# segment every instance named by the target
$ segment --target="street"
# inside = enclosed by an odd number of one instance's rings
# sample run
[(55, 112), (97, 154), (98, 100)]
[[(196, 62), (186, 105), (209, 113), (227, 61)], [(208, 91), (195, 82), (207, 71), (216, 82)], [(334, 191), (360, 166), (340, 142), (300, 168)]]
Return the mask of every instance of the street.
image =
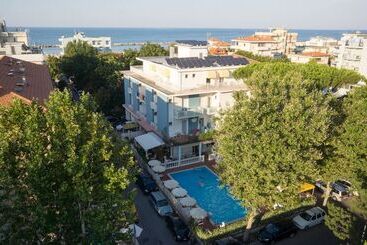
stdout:
[[(291, 238), (287, 238), (276, 243), (276, 244), (283, 245), (310, 245), (308, 244), (317, 245), (339, 245), (338, 241), (335, 237), (330, 230), (327, 229), (325, 225), (321, 224), (321, 225), (316, 226), (306, 231), (299, 231), (295, 237)], [(250, 243), (253, 245), (259, 245), (262, 243), (258, 242), (254, 242), (256, 243)]]
[(138, 240), (141, 245), (145, 244), (150, 245), (171, 245), (180, 244), (184, 245), (189, 243), (181, 242), (176, 242), (172, 234), (166, 225), (164, 218), (159, 216), (152, 206), (149, 202), (149, 196), (143, 194), (141, 190), (138, 188), (137, 194), (135, 199), (135, 203), (137, 208), (139, 221), (138, 225), (144, 230)]

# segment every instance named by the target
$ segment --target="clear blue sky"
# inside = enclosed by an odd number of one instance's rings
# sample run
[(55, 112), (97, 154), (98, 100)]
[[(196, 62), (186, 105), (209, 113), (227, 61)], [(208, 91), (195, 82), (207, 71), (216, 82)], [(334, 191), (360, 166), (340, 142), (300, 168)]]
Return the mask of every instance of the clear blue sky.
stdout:
[(9, 26), (85, 27), (191, 27), (236, 28), (256, 28), (279, 27), (307, 29), (367, 29), (367, 0), (178, 0), (72, 0), (0, 0), (0, 16), (6, 19)]

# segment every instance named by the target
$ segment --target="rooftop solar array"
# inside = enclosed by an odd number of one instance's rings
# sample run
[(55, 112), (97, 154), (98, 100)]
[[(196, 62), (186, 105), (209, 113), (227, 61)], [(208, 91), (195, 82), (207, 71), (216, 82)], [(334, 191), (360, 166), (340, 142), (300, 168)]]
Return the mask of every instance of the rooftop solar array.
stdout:
[(206, 46), (208, 45), (207, 41), (190, 40), (177, 40), (176, 43), (189, 45), (194, 46)]
[(230, 66), (234, 66), (245, 65), (249, 63), (247, 59), (243, 58), (239, 58), (231, 56), (207, 56), (209, 57), (201, 58), (194, 57), (186, 58), (166, 58), (166, 60), (167, 64), (171, 66), (175, 66), (181, 69), (196, 68), (211, 67)]

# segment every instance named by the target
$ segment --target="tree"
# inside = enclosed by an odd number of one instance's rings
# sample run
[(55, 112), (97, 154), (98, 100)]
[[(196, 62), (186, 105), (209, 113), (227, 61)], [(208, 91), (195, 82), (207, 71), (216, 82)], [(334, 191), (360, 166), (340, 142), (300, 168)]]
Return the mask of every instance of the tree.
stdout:
[(302, 204), (299, 194), (300, 185), (318, 175), (318, 164), (325, 159), (324, 148), (330, 136), (330, 120), (334, 112), (329, 105), (331, 99), (329, 95), (324, 96), (314, 81), (305, 79), (300, 72), (290, 72), (284, 77), (274, 73), (271, 66), (254, 73), (245, 80), (251, 91), (250, 97), (240, 93), (236, 94), (234, 107), (223, 113), (222, 119), (218, 121), (218, 129), (215, 135), (217, 151), (221, 159), (219, 163), (219, 171), (221, 179), (230, 186), (233, 193), (249, 210), (245, 235), (243, 239), (246, 239), (254, 221), (262, 211), (272, 212), (274, 206), (281, 206), (283, 211), (292, 210)]
[[(345, 120), (338, 131), (338, 135), (333, 142), (333, 146), (335, 147), (335, 154), (331, 161), (328, 162), (327, 169), (327, 173), (329, 177), (334, 179), (343, 177), (351, 181), (359, 193), (359, 210), (364, 210), (363, 215), (367, 218), (367, 193), (366, 189), (367, 183), (367, 127), (367, 85), (359, 88), (354, 88), (353, 90), (343, 102), (343, 112)], [(327, 195), (326, 198), (325, 205), (327, 201)]]
[(49, 69), (51, 77), (53, 80), (57, 80), (60, 73), (60, 59), (58, 57), (54, 56), (47, 56), (47, 62)]
[(265, 56), (258, 55), (254, 54), (251, 52), (240, 50), (239, 50), (235, 52), (238, 55), (243, 56), (256, 62), (290, 62), (290, 60), (285, 56), (279, 57), (281, 58), (276, 58)]
[(333, 233), (336, 237), (343, 241), (352, 241), (356, 242), (360, 239), (358, 229), (357, 231), (356, 226), (357, 219), (354, 214), (353, 214), (344, 208), (339, 206), (335, 202), (330, 202), (327, 206), (328, 210), (328, 214), (326, 216), (325, 220), (325, 224)]
[(147, 43), (142, 46), (139, 52), (139, 56), (141, 57), (158, 56), (166, 56), (168, 55), (168, 51), (158, 44)]
[(88, 95), (83, 95), (80, 101), (74, 103), (68, 91), (61, 92), (57, 91), (52, 94), (44, 109), (35, 104), (26, 105), (17, 100), (10, 108), (0, 108), (0, 187), (1, 195), (0, 209), (2, 214), (0, 219), (4, 229), (0, 231), (4, 237), (3, 243), (107, 243), (113, 240), (113, 235), (122, 236), (118, 232), (121, 228), (126, 227), (134, 218), (134, 209), (133, 202), (127, 188), (133, 178), (135, 169), (132, 154), (128, 145), (120, 140), (113, 132), (112, 128), (105, 120), (102, 115), (96, 112), (96, 105)]
[(296, 71), (301, 73), (304, 79), (308, 79), (313, 81), (320, 89), (331, 87), (338, 87), (345, 84), (354, 84), (361, 80), (367, 81), (365, 77), (354, 71), (349, 70), (345, 69), (338, 69), (336, 68), (314, 63), (301, 64), (286, 62), (265, 62), (263, 63), (251, 64), (245, 67), (239, 69), (235, 71), (234, 76), (242, 79), (250, 77), (253, 73), (258, 71), (271, 69), (275, 75), (283, 77), (290, 72)]

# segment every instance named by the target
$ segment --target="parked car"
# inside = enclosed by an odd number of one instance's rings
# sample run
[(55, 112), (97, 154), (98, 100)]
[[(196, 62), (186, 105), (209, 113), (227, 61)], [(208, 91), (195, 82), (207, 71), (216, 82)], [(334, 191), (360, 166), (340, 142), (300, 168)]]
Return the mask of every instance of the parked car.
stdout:
[(158, 187), (154, 180), (147, 174), (143, 173), (140, 173), (137, 177), (136, 183), (143, 192), (144, 194), (148, 194), (153, 191), (157, 191), (158, 189)]
[(333, 200), (339, 201), (339, 202), (345, 199), (350, 197), (351, 196), (350, 193), (346, 187), (342, 185), (335, 183), (333, 183), (332, 186), (331, 196)]
[(324, 210), (319, 207), (315, 207), (301, 213), (293, 218), (293, 223), (300, 229), (305, 230), (303, 229), (308, 229), (314, 226), (323, 222), (325, 217), (326, 213)]
[(166, 217), (166, 223), (168, 227), (174, 235), (177, 242), (178, 241), (188, 241), (190, 238), (190, 230), (186, 225), (178, 216), (170, 215)]
[(158, 214), (162, 216), (166, 216), (172, 214), (173, 212), (173, 211), (166, 198), (163, 194), (162, 192), (158, 191), (154, 192), (151, 192), (150, 195), (150, 201), (155, 209), (158, 213)]
[(280, 240), (289, 237), (294, 237), (299, 229), (293, 224), (292, 220), (286, 219), (287, 220), (282, 220), (277, 222), (271, 223), (270, 223), (260, 230), (258, 234), (258, 239), (259, 241), (264, 243), (268, 243)]

